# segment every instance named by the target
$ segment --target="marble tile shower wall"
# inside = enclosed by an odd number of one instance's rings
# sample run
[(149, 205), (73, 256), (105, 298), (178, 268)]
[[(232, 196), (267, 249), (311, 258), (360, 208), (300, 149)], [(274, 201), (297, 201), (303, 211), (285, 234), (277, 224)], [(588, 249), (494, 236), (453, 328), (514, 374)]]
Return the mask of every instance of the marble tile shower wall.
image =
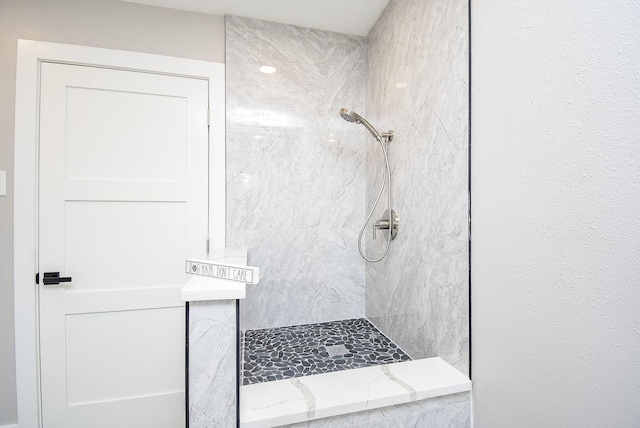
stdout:
[[(364, 315), (364, 263), (360, 260), (356, 246), (359, 224), (364, 215), (365, 175), (364, 129), (343, 122), (338, 113), (341, 106), (350, 106), (357, 111), (364, 110), (365, 70), (365, 42), (363, 38), (243, 18), (228, 16), (226, 20), (227, 124), (227, 246), (248, 247), (249, 264), (261, 268), (261, 283), (248, 288), (247, 297), (241, 304), (242, 329), (256, 329), (360, 317)], [(263, 64), (275, 67), (276, 73), (266, 75), (258, 70)]]
[[(402, 221), (400, 232), (392, 244), (389, 256), (382, 263), (366, 265), (366, 316), (413, 358), (439, 356), (463, 372), (468, 373), (469, 350), (468, 307), (468, 15), (466, 0), (392, 0), (367, 38), (367, 74), (366, 109), (368, 120), (384, 130), (394, 128), (395, 136), (389, 147), (393, 181), (392, 195), (394, 208)], [(367, 204), (371, 203), (381, 179), (381, 153), (375, 144), (367, 144)], [(367, 247), (372, 254), (378, 254), (383, 240), (372, 241), (369, 236)]]

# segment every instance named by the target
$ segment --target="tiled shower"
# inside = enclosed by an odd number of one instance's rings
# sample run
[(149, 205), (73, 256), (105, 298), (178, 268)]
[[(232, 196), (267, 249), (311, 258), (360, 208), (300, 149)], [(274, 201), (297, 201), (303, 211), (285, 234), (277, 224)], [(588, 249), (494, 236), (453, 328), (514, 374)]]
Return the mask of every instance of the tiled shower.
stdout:
[[(365, 92), (365, 42), (362, 38), (236, 17), (226, 17), (227, 115), (227, 246), (248, 247), (249, 264), (261, 268), (261, 283), (247, 289), (248, 297), (241, 306), (242, 329), (267, 328), (360, 317), (364, 316), (365, 268), (355, 245), (365, 208), (365, 165), (366, 149), (364, 132), (342, 120), (337, 112), (344, 105), (351, 105), (355, 109), (364, 110)], [(276, 73), (266, 74), (258, 71), (264, 65), (275, 67)]]
[[(439, 356), (465, 374), (469, 371), (468, 272), (468, 47), (467, 2), (392, 1), (366, 38), (230, 16), (226, 18), (227, 118), (227, 246), (248, 248), (249, 264), (261, 268), (261, 283), (249, 286), (240, 307), (240, 329), (247, 332), (244, 345), (253, 343), (253, 360), (245, 359), (245, 368), (272, 354), (276, 360), (269, 370), (256, 371), (260, 378), (245, 378), (244, 384), (277, 379), (274, 374), (289, 371), (292, 378), (309, 368), (297, 359), (298, 371), (285, 366), (286, 352), (272, 344), (290, 337), (295, 342), (288, 348), (308, 352), (310, 362), (324, 364), (311, 352), (324, 353), (330, 362), (352, 364), (341, 357), (385, 359), (386, 353), (365, 357), (366, 340), (342, 349), (350, 340), (340, 340), (346, 331), (376, 335), (400, 359)], [(382, 132), (392, 128), (396, 134), (388, 149), (393, 179), (392, 204), (400, 217), (400, 230), (386, 258), (377, 264), (365, 263), (358, 254), (357, 241), (361, 225), (382, 181), (383, 163), (379, 145), (362, 127), (342, 121), (338, 112), (344, 106), (363, 115)], [(369, 225), (366, 238), (367, 252), (374, 255), (383, 250), (384, 238), (373, 241)], [(338, 333), (315, 345), (305, 338), (320, 337), (334, 327)], [(261, 73), (260, 66), (275, 67), (275, 73)], [(383, 203), (372, 218), (380, 218), (385, 208)], [(309, 373), (324, 372), (315, 365)]]
[[(433, 1), (412, 0), (391, 2), (367, 37), (366, 112), (369, 120), (394, 130), (396, 136), (388, 148), (393, 180), (393, 206), (401, 218), (401, 229), (391, 248), (389, 256), (379, 263), (366, 265), (365, 291), (365, 316), (414, 358), (439, 356), (465, 374), (469, 371), (469, 329), (468, 220), (469, 204), (468, 181), (468, 10), (466, 1)], [(367, 207), (371, 204), (381, 178), (379, 147), (367, 141)], [(368, 248), (373, 252), (383, 242), (368, 240)]]

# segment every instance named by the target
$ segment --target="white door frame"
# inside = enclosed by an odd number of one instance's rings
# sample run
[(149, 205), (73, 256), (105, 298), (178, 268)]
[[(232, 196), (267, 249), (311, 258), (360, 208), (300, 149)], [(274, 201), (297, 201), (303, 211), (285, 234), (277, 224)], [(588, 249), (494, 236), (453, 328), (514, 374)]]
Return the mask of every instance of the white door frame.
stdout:
[(134, 71), (141, 71), (209, 80), (209, 103), (211, 123), (209, 131), (209, 229), (212, 248), (223, 248), (225, 244), (225, 64), (124, 51), (18, 39), (16, 85), (14, 164), (14, 304), (18, 427), (41, 427), (38, 335), (37, 288), (35, 281), (38, 265), (38, 248), (37, 235), (39, 99), (40, 66), (42, 62), (51, 62), (102, 67)]

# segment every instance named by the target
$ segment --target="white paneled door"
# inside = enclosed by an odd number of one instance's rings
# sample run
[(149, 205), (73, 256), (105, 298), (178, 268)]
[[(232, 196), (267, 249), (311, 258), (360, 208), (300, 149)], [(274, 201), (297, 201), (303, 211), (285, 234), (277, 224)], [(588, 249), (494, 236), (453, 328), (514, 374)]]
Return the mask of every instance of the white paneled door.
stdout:
[[(206, 258), (208, 187), (208, 84), (206, 80), (101, 68), (43, 63), (41, 77), (39, 184), (39, 293), (42, 414), (44, 428), (107, 427), (180, 427), (185, 425), (185, 310), (178, 291), (185, 282), (184, 263), (186, 258)], [(71, 281), (44, 285), (45, 275), (57, 272)]]

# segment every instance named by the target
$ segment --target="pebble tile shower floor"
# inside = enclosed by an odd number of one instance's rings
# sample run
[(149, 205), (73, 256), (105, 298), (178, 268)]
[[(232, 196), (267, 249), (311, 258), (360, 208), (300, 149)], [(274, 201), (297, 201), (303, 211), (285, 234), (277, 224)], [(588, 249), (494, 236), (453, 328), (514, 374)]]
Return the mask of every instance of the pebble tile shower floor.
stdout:
[(268, 329), (248, 330), (243, 334), (242, 349), (243, 360), (242, 367), (242, 381), (243, 385), (297, 377), (411, 360), (408, 356), (365, 318), (354, 319)]

